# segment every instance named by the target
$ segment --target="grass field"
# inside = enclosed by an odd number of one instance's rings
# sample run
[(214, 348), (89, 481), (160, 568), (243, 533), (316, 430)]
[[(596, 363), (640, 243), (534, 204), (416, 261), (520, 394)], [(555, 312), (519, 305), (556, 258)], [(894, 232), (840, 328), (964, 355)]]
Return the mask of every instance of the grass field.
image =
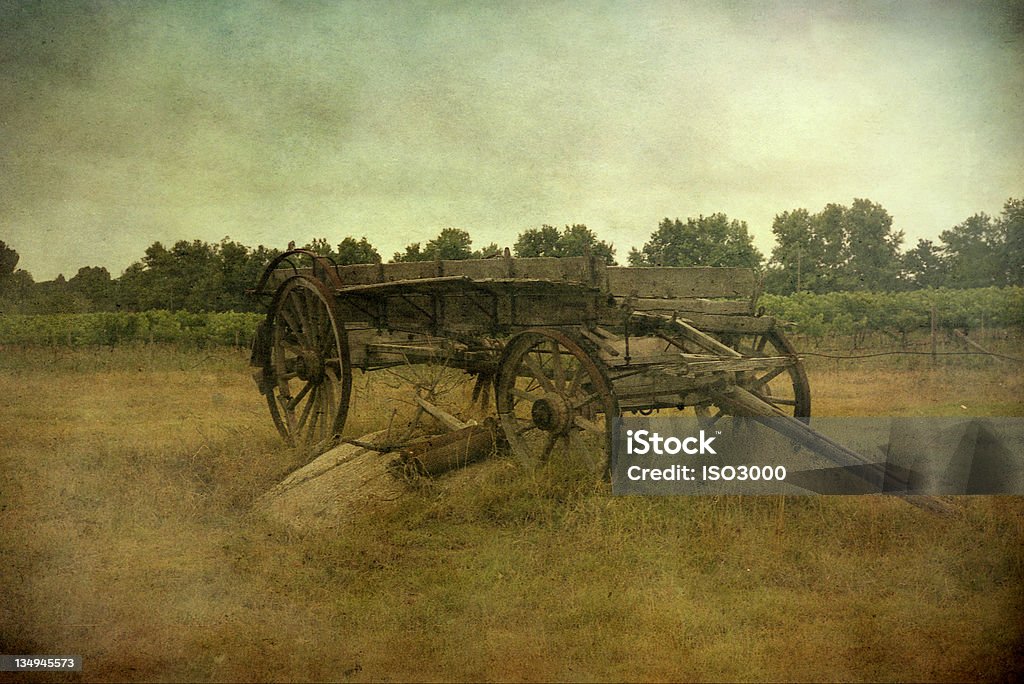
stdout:
[[(380, 512), (368, 511), (334, 532), (300, 533), (251, 514), (252, 501), (302, 462), (302, 455), (281, 446), (240, 350), (184, 351), (169, 347), (146, 346), (103, 350), (6, 349), (0, 355), (0, 654), (80, 654), (85, 658), (85, 673), (33, 675), (34, 681), (440, 680), (1014, 680), (1024, 677), (1024, 501), (1016, 497), (964, 497), (955, 516), (938, 517), (893, 499), (875, 497), (613, 498), (606, 487), (551, 468), (529, 474), (496, 459), (466, 477), (431, 480)], [(1024, 377), (1020, 366), (983, 359), (880, 357), (859, 363), (812, 360), (810, 372), (816, 413), (824, 415), (1024, 415)], [(390, 411), (361, 377), (352, 423), (360, 433), (379, 426)], [(25, 675), (0, 674), (2, 681), (29, 681)]]

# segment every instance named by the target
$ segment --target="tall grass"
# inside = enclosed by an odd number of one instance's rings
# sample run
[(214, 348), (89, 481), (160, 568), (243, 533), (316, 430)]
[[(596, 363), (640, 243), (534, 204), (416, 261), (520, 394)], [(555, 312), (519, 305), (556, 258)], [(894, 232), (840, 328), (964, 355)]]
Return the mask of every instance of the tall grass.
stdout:
[[(960, 499), (958, 515), (945, 519), (886, 498), (818, 497), (618, 498), (606, 486), (558, 464), (527, 472), (500, 458), (451, 476), (425, 481), (398, 500), (355, 514), (337, 529), (305, 533), (250, 513), (254, 500), (305, 459), (303, 454), (281, 447), (239, 351), (217, 354), (147, 347), (49, 355), (44, 351), (18, 352), (0, 359), (0, 465), (7, 475), (0, 482), (0, 653), (81, 653), (87, 681), (154, 680), (995, 680), (1021, 677), (1024, 505), (1016, 496)], [(1020, 377), (993, 386), (991, 371), (969, 367), (861, 370), (827, 366), (811, 369), (816, 399), (833, 414), (857, 413), (882, 394), (908, 413), (928, 409), (955, 376), (959, 402), (1012, 408), (1019, 405)], [(359, 430), (384, 427), (399, 392), (373, 377), (361, 378), (352, 417)]]

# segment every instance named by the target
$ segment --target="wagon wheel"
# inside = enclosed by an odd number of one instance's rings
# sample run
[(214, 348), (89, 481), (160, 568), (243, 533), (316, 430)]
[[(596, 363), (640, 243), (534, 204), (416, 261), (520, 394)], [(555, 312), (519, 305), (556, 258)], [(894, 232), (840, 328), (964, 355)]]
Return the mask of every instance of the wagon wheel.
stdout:
[[(766, 371), (746, 372), (738, 374), (738, 385), (786, 414), (808, 422), (811, 409), (811, 400), (809, 383), (804, 366), (791, 342), (779, 331), (774, 330), (761, 334), (736, 335), (725, 341), (746, 357), (760, 357), (787, 356), (792, 358), (792, 363)], [(704, 420), (713, 423), (721, 414), (720, 410), (712, 410), (706, 407), (698, 407), (698, 415)]]
[(351, 393), (351, 373), (346, 335), (329, 291), (320, 281), (302, 275), (289, 278), (278, 289), (267, 315), (267, 325), (270, 330), (270, 353), (264, 367), (267, 402), (276, 427), (289, 445), (310, 447), (323, 442), (340, 433), (345, 422)]
[(594, 471), (602, 470), (606, 476), (609, 471), (612, 435), (611, 420), (620, 413), (610, 381), (598, 360), (574, 338), (559, 330), (531, 329), (515, 337), (506, 348), (499, 366), (495, 387), (497, 412), (506, 438), (515, 456), (524, 463), (562, 459), (581, 461)]

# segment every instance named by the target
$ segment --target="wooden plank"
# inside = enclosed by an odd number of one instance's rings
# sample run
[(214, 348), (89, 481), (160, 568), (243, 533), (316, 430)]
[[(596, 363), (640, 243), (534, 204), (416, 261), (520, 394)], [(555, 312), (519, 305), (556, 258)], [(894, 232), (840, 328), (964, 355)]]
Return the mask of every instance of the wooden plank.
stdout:
[(451, 431), (461, 430), (476, 424), (476, 421), (464, 422), (437, 406), (417, 396), (416, 402), (424, 411), (433, 417)]
[(695, 267), (607, 267), (605, 271), (608, 291), (614, 295), (656, 298), (681, 298), (752, 297), (756, 283), (754, 273), (751, 269), (739, 268)]
[(427, 262), (413, 262), (384, 264), (383, 269), (384, 281), (405, 281), (415, 279), (431, 278), (440, 276), (438, 262), (434, 261)]
[(379, 264), (359, 264), (349, 266), (339, 267), (337, 271), (340, 281), (344, 286), (348, 286), (372, 283), (381, 281), (382, 275), (382, 266)]
[(630, 305), (634, 310), (645, 311), (676, 312), (691, 312), (721, 315), (749, 315), (753, 313), (750, 300), (716, 300), (701, 298), (676, 298), (670, 299), (639, 297), (634, 298), (616, 297), (616, 303), (620, 305)]
[(794, 360), (789, 357), (758, 357), (756, 358), (730, 359), (723, 359), (711, 361), (688, 362), (684, 364), (686, 371), (691, 374), (702, 374), (712, 372), (766, 371), (776, 368), (793, 366)]
[(534, 258), (513, 259), (512, 264), (515, 278), (546, 280), (556, 282), (572, 282), (585, 284), (589, 282), (588, 266), (586, 257), (569, 257), (565, 258), (547, 257), (538, 257)]
[(681, 319), (670, 319), (655, 315), (636, 314), (636, 317), (656, 320), (662, 319), (663, 330), (685, 338), (698, 345), (715, 353), (728, 357), (741, 357), (740, 353), (716, 339), (710, 336)]
[[(476, 280), (524, 279), (590, 285), (598, 285), (604, 282), (605, 265), (596, 262), (592, 265), (588, 257), (536, 257), (538, 258), (458, 260), (389, 263), (385, 264), (358, 264), (338, 267), (336, 272), (343, 286), (350, 286), (448, 276), (462, 276)], [(311, 268), (293, 269), (284, 264), (271, 275), (276, 283), (296, 273), (311, 275)]]
[(442, 270), (444, 275), (455, 275), (464, 276), (476, 280), (510, 278), (513, 274), (509, 272), (509, 264), (503, 259), (497, 258), (493, 259), (467, 260), (442, 260)]
[(757, 317), (751, 316), (734, 316), (688, 313), (684, 316), (692, 325), (706, 332), (723, 333), (762, 334), (774, 330), (777, 326), (777, 320), (770, 316)]

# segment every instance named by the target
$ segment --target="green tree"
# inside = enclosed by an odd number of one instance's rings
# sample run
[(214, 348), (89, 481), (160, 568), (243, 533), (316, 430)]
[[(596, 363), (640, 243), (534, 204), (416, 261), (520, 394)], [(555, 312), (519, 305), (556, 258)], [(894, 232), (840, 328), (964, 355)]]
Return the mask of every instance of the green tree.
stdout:
[(559, 256), (559, 247), (560, 233), (558, 229), (549, 225), (543, 225), (540, 229), (532, 228), (526, 230), (518, 236), (513, 248), (515, 255), (519, 257), (529, 258), (534, 257), (554, 257)]
[(478, 250), (474, 250), (472, 258), (475, 259), (480, 259), (491, 258), (500, 255), (504, 250), (495, 243), (491, 243)]
[(941, 287), (945, 284), (946, 276), (945, 263), (940, 249), (933, 244), (931, 240), (920, 239), (915, 247), (904, 254), (902, 258), (904, 280), (912, 287), (917, 288)]
[(566, 257), (592, 255), (610, 265), (615, 263), (614, 256), (615, 250), (614, 246), (597, 238), (596, 234), (583, 223), (565, 227), (561, 232), (555, 227), (544, 225), (539, 229), (528, 229), (519, 235), (514, 246), (516, 257)]
[(769, 264), (766, 285), (770, 292), (791, 293), (799, 290), (821, 293), (839, 290), (892, 290), (899, 284), (904, 264), (899, 251), (904, 234), (893, 230), (891, 217), (881, 205), (866, 199), (855, 199), (851, 207), (830, 203), (819, 213), (811, 215), (806, 209), (788, 211), (776, 216), (772, 229), (776, 239)]
[(1005, 282), (1003, 242), (1000, 227), (986, 214), (980, 213), (972, 216), (950, 229), (941, 232), (940, 237), (947, 270), (947, 285), (957, 288), (971, 288), (1001, 285)]
[(320, 237), (322, 238), (315, 238), (310, 242), (302, 246), (302, 249), (310, 251), (321, 256), (333, 256), (333, 252), (331, 246), (326, 238)]
[(343, 265), (373, 263), (380, 263), (382, 259), (379, 253), (364, 236), (358, 241), (351, 237), (346, 237), (338, 244), (335, 259), (339, 265)]
[(35, 285), (31, 275), (25, 270), (16, 268), (20, 258), (18, 252), (0, 240), (0, 313), (14, 313), (23, 311)]
[(1, 289), (5, 281), (13, 275), (20, 257), (16, 250), (10, 247), (4, 242), (0, 240), (0, 287)]
[(903, 238), (903, 232), (893, 230), (892, 218), (881, 205), (866, 199), (855, 199), (852, 205), (845, 213), (847, 256), (844, 266), (846, 289), (891, 291), (896, 289), (901, 271), (900, 248)]
[(820, 261), (821, 267), (819, 291), (831, 291), (840, 288), (840, 281), (848, 256), (847, 244), (848, 246), (847, 207), (829, 202), (822, 211), (812, 217), (813, 231), (821, 247)]
[(114, 308), (116, 289), (116, 285), (106, 267), (90, 267), (86, 266), (79, 269), (76, 275), (67, 281), (67, 288), (69, 292), (77, 294), (87, 302), (87, 311), (108, 311)]
[(427, 261), (440, 259), (445, 260), (461, 260), (473, 258), (472, 239), (467, 231), (455, 228), (444, 228), (437, 237), (431, 240), (421, 249), (420, 243), (412, 243), (406, 247), (404, 252), (395, 252), (393, 262)]
[(754, 246), (746, 222), (728, 219), (725, 214), (717, 213), (712, 215), (688, 218), (685, 224), (678, 219), (672, 220), (665, 218), (640, 250), (633, 249), (628, 257), (632, 266), (722, 266), (760, 268), (764, 257)]
[(216, 248), (200, 240), (176, 242), (169, 251), (159, 241), (147, 248), (142, 261), (134, 264), (121, 276), (119, 301), (121, 305), (134, 310), (157, 309), (200, 311), (215, 309), (223, 303), (224, 281), (222, 262)]
[(766, 286), (771, 292), (788, 294), (799, 291), (817, 292), (823, 290), (826, 271), (824, 261), (825, 247), (824, 240), (816, 233), (816, 223), (806, 208), (781, 213), (774, 218), (772, 229), (776, 242), (770, 257), (766, 279)]
[(1002, 235), (1003, 245), (1005, 284), (1009, 285), (1024, 286), (1024, 200), (1009, 198), (1004, 205), (1002, 213), (998, 221), (999, 228)]
[(269, 250), (261, 245), (254, 250), (225, 236), (216, 247), (215, 251), (220, 270), (221, 287), (209, 309), (219, 311), (255, 311), (259, 309), (258, 303), (247, 294), (247, 290), (254, 287), (268, 262), (280, 253), (278, 250)]

